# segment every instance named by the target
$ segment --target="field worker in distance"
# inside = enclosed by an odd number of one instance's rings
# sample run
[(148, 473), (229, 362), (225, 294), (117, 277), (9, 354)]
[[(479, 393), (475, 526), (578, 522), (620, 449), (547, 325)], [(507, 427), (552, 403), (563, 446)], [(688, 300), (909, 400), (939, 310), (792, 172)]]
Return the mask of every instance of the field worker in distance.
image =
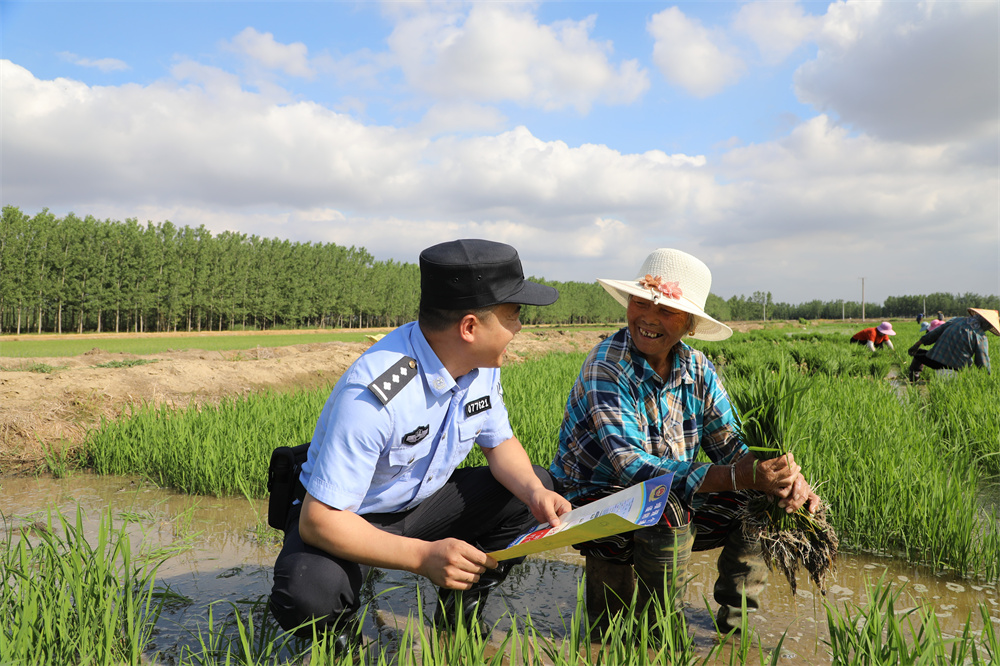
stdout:
[(944, 315), (942, 311), (938, 311), (936, 314), (936, 318), (928, 324), (928, 331), (933, 330), (939, 327), (945, 323)]
[[(455, 627), (459, 602), (466, 628), (478, 628), (487, 594), (504, 580), (515, 561), (498, 562), (485, 553), (505, 548), (512, 540), (540, 522), (560, 523), (558, 517), (571, 509), (569, 502), (552, 490), (552, 481), (545, 468), (533, 466), (511, 427), (503, 399), (499, 370), (507, 345), (520, 329), (520, 304), (551, 305), (559, 296), (554, 288), (525, 280), (516, 249), (503, 243), (474, 239), (445, 242), (426, 249), (420, 255), (421, 290), (418, 320), (395, 329), (369, 348), (340, 378), (321, 412), (300, 478), (305, 497), (290, 510), (284, 545), (275, 563), (270, 608), (281, 626), (303, 637), (331, 631), (341, 651), (360, 636), (361, 587), (372, 567), (402, 570), (424, 575), (441, 588), (435, 622), (442, 628)], [(456, 469), (477, 443), (489, 464), (485, 467)]]
[[(597, 280), (626, 310), (627, 326), (592, 348), (570, 393), (560, 431), (558, 453), (550, 467), (556, 486), (576, 507), (667, 472), (675, 473), (666, 509), (657, 525), (576, 545), (592, 568), (613, 580), (632, 579), (631, 564), (638, 580), (637, 609), (656, 599), (666, 611), (680, 611), (666, 606), (665, 579), (682, 591), (691, 552), (722, 547), (714, 592), (720, 629), (740, 628), (743, 593), (749, 610), (756, 609), (768, 577), (758, 542), (743, 537), (739, 513), (754, 491), (772, 496), (790, 513), (807, 504), (813, 512), (821, 505), (791, 455), (757, 463), (736, 434), (732, 404), (708, 357), (681, 341), (685, 336), (708, 341), (728, 339), (733, 331), (704, 312), (712, 276), (707, 266), (696, 257), (675, 249), (657, 249), (647, 257), (633, 280)], [(712, 462), (695, 460), (702, 450)]]
[[(909, 370), (910, 381), (917, 381), (925, 365), (933, 369), (950, 369), (957, 370), (972, 364), (985, 368), (990, 374), (991, 366), (986, 332), (990, 331), (995, 335), (1000, 335), (1000, 319), (996, 310), (969, 308), (967, 317), (956, 317), (929, 331), (921, 337), (907, 351), (913, 357)], [(931, 344), (930, 350), (920, 348)]]
[(925, 319), (923, 313), (917, 315), (916, 320), (920, 328), (920, 332), (921, 334), (925, 333), (929, 330), (930, 322)]
[(884, 321), (876, 327), (865, 328), (853, 335), (850, 341), (853, 343), (866, 346), (872, 352), (885, 346), (891, 350), (895, 349), (889, 336), (892, 336), (896, 334), (892, 327), (891, 323)]

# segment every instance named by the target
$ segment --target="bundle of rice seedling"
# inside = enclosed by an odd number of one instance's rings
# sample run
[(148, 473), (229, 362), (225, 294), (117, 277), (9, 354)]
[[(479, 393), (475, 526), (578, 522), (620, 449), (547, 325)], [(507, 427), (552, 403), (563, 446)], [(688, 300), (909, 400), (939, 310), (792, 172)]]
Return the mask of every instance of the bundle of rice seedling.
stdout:
[[(796, 574), (800, 565), (804, 567), (821, 592), (826, 593), (828, 575), (832, 572), (839, 542), (836, 533), (827, 518), (827, 505), (823, 501), (816, 513), (809, 513), (807, 505), (792, 513), (787, 513), (774, 498), (761, 494), (748, 502), (741, 517), (746, 536), (760, 541), (764, 560), (770, 570), (779, 569), (789, 582), (793, 595), (797, 592)], [(730, 395), (737, 410), (737, 429), (741, 438), (759, 461), (790, 454), (795, 443), (795, 430), (801, 397), (810, 387), (810, 378), (783, 367), (779, 372), (764, 371), (756, 373), (742, 389)]]

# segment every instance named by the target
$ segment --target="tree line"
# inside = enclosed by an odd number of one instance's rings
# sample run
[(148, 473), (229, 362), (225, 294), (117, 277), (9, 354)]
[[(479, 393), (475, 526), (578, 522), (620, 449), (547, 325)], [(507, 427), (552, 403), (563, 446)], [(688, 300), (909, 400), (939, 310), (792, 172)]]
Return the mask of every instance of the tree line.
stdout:
[[(0, 333), (47, 332), (150, 332), (322, 327), (379, 327), (400, 325), (417, 317), (420, 279), (417, 264), (377, 260), (365, 249), (328, 243), (304, 243), (227, 231), (214, 235), (203, 227), (179, 227), (171, 223), (105, 220), (68, 214), (60, 218), (45, 209), (32, 216), (13, 206), (4, 206), (0, 220)], [(532, 324), (612, 323), (624, 320), (624, 310), (596, 283), (562, 282), (531, 278), (559, 289), (560, 299), (550, 307), (524, 307), (522, 321)], [(738, 320), (861, 317), (861, 304), (816, 301), (796, 306), (771, 302), (769, 293), (758, 292), (725, 300), (711, 293), (705, 310), (723, 321)], [(998, 308), (997, 297), (936, 295), (888, 298), (884, 304), (865, 304), (867, 317), (912, 316), (921, 311), (923, 297), (929, 310), (957, 314), (969, 306)]]

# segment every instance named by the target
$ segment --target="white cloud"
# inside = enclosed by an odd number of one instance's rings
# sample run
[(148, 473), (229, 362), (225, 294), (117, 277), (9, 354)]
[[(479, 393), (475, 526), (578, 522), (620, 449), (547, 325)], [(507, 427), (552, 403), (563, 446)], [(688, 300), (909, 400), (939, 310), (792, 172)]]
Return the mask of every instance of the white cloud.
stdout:
[(721, 31), (707, 29), (699, 21), (686, 17), (677, 7), (671, 7), (653, 16), (648, 23), (647, 30), (655, 39), (653, 59), (667, 80), (696, 97), (702, 98), (711, 96), (739, 80), (745, 69), (742, 59), (735, 54)]
[(772, 64), (780, 63), (808, 40), (819, 27), (820, 22), (818, 18), (807, 15), (799, 4), (795, 3), (763, 1), (758, 0), (741, 6), (734, 18), (732, 26), (734, 30), (747, 34), (760, 51), (765, 62)]
[(534, 15), (517, 5), (482, 3), (472, 5), (467, 14), (435, 10), (402, 16), (388, 41), (410, 85), (438, 99), (483, 102), (511, 101), (550, 110), (572, 107), (585, 114), (594, 103), (627, 104), (641, 96), (649, 87), (646, 73), (635, 60), (624, 61), (616, 67), (609, 60), (612, 50), (610, 43), (600, 43), (589, 38), (596, 22), (594, 16), (581, 21), (563, 21), (541, 26)]
[(503, 128), (507, 119), (501, 112), (492, 107), (468, 103), (459, 103), (455, 104), (441, 103), (431, 107), (414, 130), (432, 135), (443, 133), (458, 133), (484, 130), (493, 131)]
[[(4, 202), (31, 213), (43, 207), (117, 219), (132, 217), (262, 235), (364, 246), (377, 257), (412, 261), (416, 249), (447, 238), (479, 235), (512, 243), (521, 251), (528, 272), (558, 280), (629, 276), (653, 247), (674, 246), (694, 252), (713, 268), (716, 292), (725, 296), (769, 289), (780, 300), (829, 299), (842, 292), (853, 298), (855, 277), (866, 274), (872, 300), (895, 294), (946, 291), (989, 293), (995, 288), (1000, 191), (994, 154), (977, 144), (909, 145), (851, 133), (823, 115), (802, 124), (783, 139), (723, 151), (720, 159), (655, 151), (627, 154), (602, 145), (539, 140), (527, 127), (476, 136), (449, 134), (433, 139), (424, 130), (368, 125), (312, 102), (286, 102), (242, 89), (234, 76), (191, 62), (177, 64), (174, 79), (151, 84), (93, 87), (69, 79), (41, 80), (22, 67), (3, 60), (0, 72)], [(879, 294), (891, 280), (900, 287)]]
[(824, 19), (817, 57), (800, 68), (795, 77), (796, 92), (803, 101), (837, 117), (850, 126), (887, 139), (920, 142), (936, 142), (975, 137), (996, 137), (1000, 116), (1000, 53), (998, 49), (998, 4), (994, 2), (873, 2), (854, 0), (832, 4)]
[(279, 70), (289, 75), (308, 79), (314, 77), (314, 71), (310, 64), (306, 45), (300, 42), (285, 44), (277, 42), (272, 33), (260, 33), (252, 27), (247, 27), (228, 43), (224, 43), (224, 47), (245, 56), (253, 62), (269, 70)]
[[(860, 300), (854, 288), (858, 275), (871, 277), (869, 297), (881, 301), (885, 296), (938, 291), (996, 293), (998, 274), (997, 251), (1000, 246), (1000, 184), (995, 165), (969, 163), (954, 147), (909, 145), (851, 134), (822, 115), (803, 124), (782, 140), (730, 150), (715, 172), (727, 185), (707, 221), (702, 244), (729, 261), (720, 288), (732, 293), (750, 293), (738, 284), (751, 280), (777, 292), (811, 294), (808, 298), (835, 298), (839, 288), (844, 299)], [(794, 302), (801, 299), (784, 295), (781, 299)]]
[(83, 57), (70, 52), (59, 52), (59, 57), (65, 61), (84, 67), (95, 68), (105, 73), (113, 71), (121, 71), (130, 69), (127, 63), (121, 60), (113, 58), (108, 58), (94, 59)]

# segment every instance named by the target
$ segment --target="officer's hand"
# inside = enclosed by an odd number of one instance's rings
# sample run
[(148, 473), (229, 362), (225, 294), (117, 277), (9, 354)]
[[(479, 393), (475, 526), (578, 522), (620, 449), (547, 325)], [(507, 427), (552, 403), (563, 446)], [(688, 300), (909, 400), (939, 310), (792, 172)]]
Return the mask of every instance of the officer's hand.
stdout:
[(548, 523), (554, 527), (560, 524), (559, 516), (569, 512), (572, 508), (569, 502), (556, 492), (548, 490), (543, 487), (535, 491), (530, 498), (529, 507), (535, 519), (540, 523)]
[(426, 543), (426, 551), (416, 572), (426, 577), (440, 587), (462, 590), (470, 589), (479, 579), (481, 574), (488, 568), (497, 568), (498, 561), (464, 541), (452, 538)]

